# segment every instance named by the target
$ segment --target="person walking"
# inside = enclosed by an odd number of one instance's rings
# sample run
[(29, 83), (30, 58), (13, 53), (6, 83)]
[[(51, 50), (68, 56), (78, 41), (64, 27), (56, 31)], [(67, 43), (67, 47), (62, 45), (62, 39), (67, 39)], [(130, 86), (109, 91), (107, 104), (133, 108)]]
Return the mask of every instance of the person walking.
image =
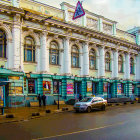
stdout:
[(43, 106), (46, 106), (46, 98), (45, 94), (43, 94), (42, 98), (43, 104)]
[(79, 101), (82, 100), (82, 96), (83, 95), (79, 94)]
[(39, 107), (41, 107), (41, 98), (40, 93), (37, 98), (39, 102)]

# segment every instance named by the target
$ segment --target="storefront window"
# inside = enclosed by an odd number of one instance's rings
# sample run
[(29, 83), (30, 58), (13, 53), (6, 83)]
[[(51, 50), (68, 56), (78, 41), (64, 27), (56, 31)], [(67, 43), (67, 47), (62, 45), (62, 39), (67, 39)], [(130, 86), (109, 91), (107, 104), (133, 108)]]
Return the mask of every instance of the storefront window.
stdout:
[(77, 47), (78, 46), (73, 46), (72, 48), (71, 55), (71, 59), (72, 67), (79, 67), (79, 51)]
[(121, 54), (118, 59), (118, 70), (120, 73), (123, 72), (123, 58)]
[(93, 94), (96, 95), (98, 94), (97, 90), (98, 84), (99, 83), (93, 82)]
[(132, 84), (132, 92), (134, 95), (135, 91), (135, 86), (136, 85)]
[(89, 53), (89, 65), (90, 69), (96, 69), (96, 54), (94, 50), (92, 48)]
[(29, 36), (27, 36), (26, 38), (25, 36), (24, 47), (24, 61), (33, 62), (35, 62), (35, 44), (33, 38)]
[(53, 41), (52, 43), (51, 41), (49, 53), (51, 54), (49, 54), (50, 56), (50, 64), (57, 65), (59, 64), (59, 48), (57, 43)]
[(35, 93), (35, 79), (28, 79), (28, 93)]
[(54, 80), (53, 83), (53, 93), (56, 94), (61, 94), (59, 93), (60, 89), (61, 81), (57, 80)]
[(111, 66), (111, 62), (110, 53), (108, 52), (106, 52), (105, 57), (105, 69), (106, 71), (110, 71), (111, 69), (110, 70)]
[(4, 31), (0, 30), (0, 57), (5, 58), (6, 58), (6, 44), (7, 46), (6, 41), (6, 35)]

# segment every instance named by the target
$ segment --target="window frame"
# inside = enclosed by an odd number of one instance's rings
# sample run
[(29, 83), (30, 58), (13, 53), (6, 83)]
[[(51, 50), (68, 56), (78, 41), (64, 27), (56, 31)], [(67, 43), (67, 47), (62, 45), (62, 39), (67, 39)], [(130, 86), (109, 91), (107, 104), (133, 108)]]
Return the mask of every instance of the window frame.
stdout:
[[(58, 44), (54, 41), (53, 40), (50, 44), (49, 53), (49, 64), (54, 65), (59, 65), (59, 48)], [(55, 59), (55, 63), (52, 63), (52, 56), (55, 56), (56, 60)], [(55, 49), (53, 48), (52, 47), (53, 44), (55, 44), (56, 48)], [(55, 53), (55, 51), (56, 51), (56, 52)]]
[[(71, 66), (74, 68), (79, 68), (79, 48), (75, 45), (73, 45), (71, 49)], [(73, 65), (73, 60), (74, 56), (76, 59), (76, 65)], [(73, 51), (74, 47), (77, 51), (78, 52)]]
[[(92, 49), (89, 51), (89, 68), (93, 70), (96, 70), (96, 53), (94, 49)], [(94, 65), (95, 66), (91, 67), (91, 63), (90, 62), (93, 61), (94, 61)], [(92, 52), (93, 52), (93, 53), (92, 54)]]
[[(134, 60), (131, 56), (130, 61), (130, 74), (134, 74)], [(131, 70), (132, 70), (132, 71), (131, 72)]]
[(6, 58), (7, 56), (7, 52), (6, 54), (7, 48), (7, 39), (5, 31), (1, 30), (0, 29), (0, 33), (2, 33), (2, 38), (0, 38), (0, 46), (2, 46), (1, 49), (2, 50), (0, 56), (0, 58)]
[[(32, 63), (36, 62), (36, 57), (35, 59), (36, 55), (35, 52), (36, 54), (36, 48), (34, 40), (31, 36), (26, 36), (24, 40), (24, 62), (32, 62)], [(27, 59), (28, 51), (29, 49), (31, 52), (31, 56), (32, 54), (31, 58), (32, 57), (31, 60), (31, 61)], [(30, 40), (31, 42), (31, 44), (26, 44), (27, 40)]]
[[(111, 56), (109, 52), (106, 52), (105, 55), (105, 71), (111, 71)], [(106, 66), (107, 63), (109, 66), (109, 70)], [(109, 57), (106, 56), (109, 55)]]

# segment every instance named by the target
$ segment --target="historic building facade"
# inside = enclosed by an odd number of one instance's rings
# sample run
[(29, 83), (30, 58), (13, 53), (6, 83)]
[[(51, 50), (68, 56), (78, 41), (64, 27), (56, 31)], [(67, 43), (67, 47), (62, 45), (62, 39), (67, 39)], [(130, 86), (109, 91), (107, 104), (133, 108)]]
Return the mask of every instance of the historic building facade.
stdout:
[(77, 97), (81, 93), (83, 97), (94, 95), (103, 96), (104, 98), (129, 97), (133, 98), (140, 95), (140, 32), (139, 27), (128, 31), (130, 33), (117, 29), (116, 26), (117, 22), (111, 20), (104, 17), (85, 10), (86, 15), (73, 21), (72, 19), (75, 7), (65, 2), (61, 3), (61, 9), (53, 7), (31, 0), (1, 0), (0, 5), (0, 82), (0, 94), (4, 93), (5, 106), (23, 106), (27, 105), (32, 101), (37, 101), (37, 95), (45, 93), (47, 97), (47, 104), (53, 104), (60, 94), (60, 100), (68, 100)]

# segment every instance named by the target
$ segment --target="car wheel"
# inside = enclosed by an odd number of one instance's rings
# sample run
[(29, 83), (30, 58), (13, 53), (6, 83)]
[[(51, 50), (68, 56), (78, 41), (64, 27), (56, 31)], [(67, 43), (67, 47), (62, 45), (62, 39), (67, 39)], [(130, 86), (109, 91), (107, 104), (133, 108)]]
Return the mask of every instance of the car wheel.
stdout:
[(75, 110), (76, 113), (79, 113), (79, 110)]
[(90, 113), (91, 111), (91, 107), (87, 107), (87, 112)]
[(106, 108), (104, 104), (101, 108), (104, 112), (105, 111), (105, 107)]

